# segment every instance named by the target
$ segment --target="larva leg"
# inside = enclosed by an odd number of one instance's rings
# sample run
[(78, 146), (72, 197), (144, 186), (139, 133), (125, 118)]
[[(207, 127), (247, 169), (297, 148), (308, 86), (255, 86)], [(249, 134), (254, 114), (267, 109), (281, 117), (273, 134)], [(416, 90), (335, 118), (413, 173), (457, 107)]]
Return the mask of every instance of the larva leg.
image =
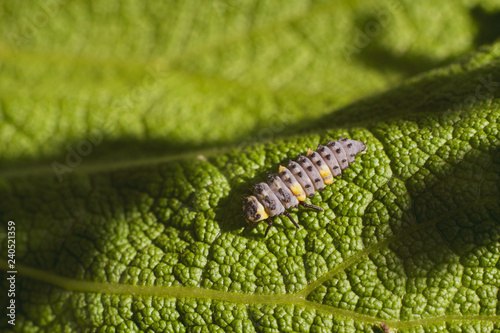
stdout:
[(272, 221), (270, 220), (267, 221), (268, 225), (268, 226), (265, 232), (265, 236), (266, 238), (269, 231), (273, 225)]
[(291, 222), (298, 228), (300, 228), (298, 224), (291, 216), (286, 210), (283, 214), (290, 219)]
[(301, 201), (300, 203), (299, 201), (299, 204), (307, 208), (311, 208), (319, 211), (325, 211), (322, 208), (309, 204), (306, 203)]

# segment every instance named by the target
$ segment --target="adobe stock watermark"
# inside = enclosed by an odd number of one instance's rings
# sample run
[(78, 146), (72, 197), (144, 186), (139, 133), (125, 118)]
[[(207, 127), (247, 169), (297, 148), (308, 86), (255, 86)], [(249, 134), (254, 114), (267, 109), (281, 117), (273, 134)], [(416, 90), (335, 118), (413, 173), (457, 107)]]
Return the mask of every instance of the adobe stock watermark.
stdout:
[(500, 91), (500, 82), (493, 81), (493, 75), (489, 74), (488, 76), (480, 75), (478, 78), (478, 83), (475, 88), (474, 93), (469, 95), (462, 100), (462, 102), (456, 103), (450, 108), (445, 111), (441, 116), (446, 117), (453, 113), (465, 111), (467, 109), (471, 110), (475, 106), (482, 101), (485, 101), (494, 97), (496, 92)]
[(33, 14), (22, 17), (19, 21), (17, 31), (13, 31), (7, 32), (7, 37), (14, 50), (17, 51), (23, 44), (27, 44), (30, 40), (35, 38), (39, 32), (39, 30), (47, 26), (51, 19), (59, 13), (61, 6), (65, 4), (68, 0), (46, 0), (38, 4)]
[(269, 126), (264, 127), (258, 130), (257, 134), (245, 140), (238, 145), (237, 149), (242, 150), (248, 146), (257, 142), (267, 141), (271, 141), (276, 135), (284, 130), (287, 124), (294, 120), (295, 118), (293, 115), (287, 114), (285, 112), (281, 112), (271, 117), (268, 122)]
[(478, 78), (479, 83), (477, 84), (473, 94), (466, 97), (461, 103), (457, 103), (453, 105), (452, 109), (447, 111), (445, 114), (455, 111), (462, 110), (466, 108), (471, 108), (479, 102), (482, 101), (493, 98), (496, 91), (498, 91), (500, 86), (500, 82), (493, 81), (493, 76), (491, 73), (487, 76), (480, 75)]
[(154, 90), (167, 76), (167, 72), (161, 71), (159, 64), (155, 67), (149, 66), (145, 68), (147, 73), (142, 80), (140, 85), (132, 89), (128, 94), (121, 98), (113, 101), (112, 107), (124, 110), (129, 110), (133, 109), (136, 105), (149, 98), (151, 96), (147, 94)]
[(234, 3), (232, 3), (232, 0), (217, 0), (219, 1), (214, 1), (212, 5), (215, 11), (219, 17), (219, 19), (222, 19), (225, 15), (239, 7), (238, 6), (238, 5)]
[[(92, 153), (93, 149), (101, 143), (103, 139), (103, 134), (101, 130), (95, 129), (86, 134), (86, 139), (82, 140), (75, 145), (67, 145), (66, 148), (67, 153), (65, 157), (64, 161), (54, 161), (50, 164), (59, 182), (63, 182), (65, 173), (70, 173), (82, 163), (84, 158)], [(133, 109), (140, 102), (149, 98), (148, 92), (152, 91), (166, 76), (166, 72), (162, 72), (158, 66), (154, 68), (150, 66), (146, 68), (147, 72), (140, 85), (133, 89), (126, 95), (122, 98), (116, 99), (111, 103), (112, 108), (119, 109), (121, 113)], [(115, 126), (115, 123), (109, 122), (105, 122), (102, 127), (105, 132), (111, 132)]]
[[(284, 111), (280, 111), (279, 113), (275, 114), (269, 118), (266, 122), (269, 126), (263, 127), (256, 131), (256, 134), (246, 139), (239, 144), (236, 149), (239, 151), (242, 151), (248, 147), (254, 144), (261, 142), (267, 142), (271, 141), (281, 132), (285, 129), (287, 125), (296, 119), (296, 116), (292, 114), (288, 114)], [(230, 180), (231, 185), (236, 185), (241, 181), (241, 177), (235, 177)]]
[(354, 27), (352, 43), (345, 45), (341, 48), (346, 59), (350, 64), (352, 61), (352, 55), (360, 53), (362, 49), (366, 48), (373, 40), (381, 34), (383, 30), (391, 23), (394, 13), (400, 10), (401, 4), (399, 0), (395, 0), (390, 2), (388, 7), (372, 11), (371, 15), (375, 18), (366, 23), (362, 29), (358, 27)]
[(8, 252), (7, 256), (8, 258), (7, 263), (8, 267), (7, 274), (8, 287), (7, 294), (8, 300), (7, 311), (8, 323), (11, 325), (15, 325), (16, 317), (16, 276), (17, 272), (16, 267), (16, 230), (14, 221), (8, 221), (7, 226), (7, 236), (8, 246), (7, 244)]
[(51, 165), (55, 174), (60, 182), (64, 181), (63, 180), (63, 175), (66, 173), (70, 173), (82, 163), (84, 157), (89, 156), (92, 152), (94, 147), (99, 145), (103, 139), (103, 135), (101, 131), (96, 129), (91, 131), (86, 137), (86, 139), (79, 141), (75, 146), (67, 145), (66, 148), (67, 153), (65, 159), (65, 163), (61, 163), (57, 161), (53, 161)]

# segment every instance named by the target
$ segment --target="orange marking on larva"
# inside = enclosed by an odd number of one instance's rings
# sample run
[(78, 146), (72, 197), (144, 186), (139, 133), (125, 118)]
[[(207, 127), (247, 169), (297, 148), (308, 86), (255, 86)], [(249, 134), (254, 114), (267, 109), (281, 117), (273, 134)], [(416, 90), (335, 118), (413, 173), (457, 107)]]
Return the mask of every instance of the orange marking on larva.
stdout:
[(323, 179), (328, 179), (326, 178), (332, 177), (332, 174), (329, 168), (325, 165), (323, 165), (320, 169), (320, 174)]
[(295, 196), (296, 196), (299, 201), (304, 201), (306, 200), (306, 196), (304, 191), (299, 183), (297, 181), (297, 183), (290, 188), (290, 189)]

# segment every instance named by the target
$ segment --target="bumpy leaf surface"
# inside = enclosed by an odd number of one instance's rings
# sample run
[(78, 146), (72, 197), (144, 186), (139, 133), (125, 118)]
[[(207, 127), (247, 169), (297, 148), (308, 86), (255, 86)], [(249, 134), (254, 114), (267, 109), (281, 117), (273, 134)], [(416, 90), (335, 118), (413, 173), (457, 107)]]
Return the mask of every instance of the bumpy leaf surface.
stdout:
[[(430, 17), (432, 1), (413, 3), (390, 1), (372, 5), (368, 2), (288, 2), (185, 1), (160, 4), (131, 1), (118, 5), (100, 1), (2, 4), (1, 25), (6, 33), (0, 38), (0, 91), (2, 172), (0, 178), (0, 222), (16, 222), (16, 326), (0, 321), (5, 332), (382, 332), (385, 325), (399, 332), (500, 332), (500, 43), (493, 43), (438, 69), (429, 70), (491, 40), (498, 3), (442, 1), (440, 18)], [(275, 226), (265, 238), (265, 224), (247, 228), (241, 210), (241, 199), (249, 188), (299, 153), (342, 135), (366, 142), (368, 148), (333, 184), (307, 202), (324, 208), (322, 213), (298, 208), (289, 211), (302, 227), (298, 230), (284, 217), (272, 218)], [(8, 235), (4, 226), (0, 231), (0, 268), (8, 270)], [(10, 284), (3, 278), (0, 299), (5, 310)], [(360, 44), (359, 30), (369, 38)], [(404, 78), (430, 70), (411, 79)]]

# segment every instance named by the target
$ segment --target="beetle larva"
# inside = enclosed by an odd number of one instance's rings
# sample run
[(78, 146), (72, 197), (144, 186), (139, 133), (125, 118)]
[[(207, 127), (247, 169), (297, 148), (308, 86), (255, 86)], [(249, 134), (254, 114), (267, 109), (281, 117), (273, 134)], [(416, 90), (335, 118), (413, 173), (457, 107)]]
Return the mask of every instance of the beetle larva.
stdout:
[(323, 211), (322, 208), (311, 205), (305, 203), (306, 197), (313, 197), (316, 191), (322, 191), (325, 185), (333, 184), (333, 177), (342, 176), (342, 170), (348, 168), (350, 163), (354, 162), (355, 156), (366, 149), (366, 143), (359, 141), (352, 140), (345, 138), (341, 138), (337, 141), (329, 141), (324, 147), (319, 143), (316, 151), (308, 150), (306, 156), (299, 155), (296, 162), (290, 160), (287, 167), (280, 166), (278, 174), (269, 174), (267, 183), (262, 182), (255, 185), (253, 195), (244, 198), (243, 210), (247, 220), (254, 225), (261, 221), (267, 220), (268, 226), (265, 233), (265, 237), (272, 226), (272, 221), (267, 218), (279, 215), (286, 215), (298, 229), (298, 224), (290, 215), (287, 210), (301, 205), (305, 207)]

